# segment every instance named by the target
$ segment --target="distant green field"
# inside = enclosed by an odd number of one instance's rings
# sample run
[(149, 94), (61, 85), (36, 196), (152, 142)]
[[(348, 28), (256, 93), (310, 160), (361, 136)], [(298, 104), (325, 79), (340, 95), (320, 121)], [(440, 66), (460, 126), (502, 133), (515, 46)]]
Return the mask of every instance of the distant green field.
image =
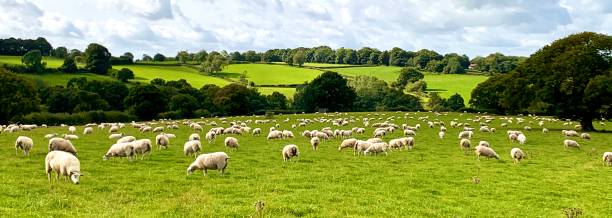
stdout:
[(376, 77), (383, 80), (388, 82), (395, 81), (398, 76), (398, 72), (403, 68), (392, 66), (377, 66), (373, 67), (362, 67), (340, 68), (330, 69), (330, 70), (350, 77), (354, 77), (362, 75)]
[(318, 67), (322, 68), (331, 67), (341, 67), (354, 66), (356, 65), (344, 64), (337, 64), (319, 63), (304, 63), (303, 66), (310, 67)]
[(321, 71), (305, 68), (293, 67), (284, 65), (268, 64), (233, 64), (227, 66), (223, 71), (222, 75), (235, 80), (238, 80), (243, 71), (247, 73), (247, 80), (252, 81), (257, 85), (266, 85), (289, 84), (301, 84), (307, 81), (310, 81), (320, 74), (321, 74)]
[[(58, 58), (45, 56), (44, 58), (43, 56), (43, 62), (47, 62), (46, 67), (52, 68), (56, 68), (60, 67), (63, 63), (63, 60)], [(22, 64), (21, 60), (22, 56), (0, 56), (0, 63), (2, 63), (18, 65)]]
[(286, 96), (288, 100), (289, 99), (292, 99), (294, 94), (295, 94), (296, 90), (295, 88), (286, 88), (268, 87), (257, 87), (258, 91), (263, 94), (269, 95), (276, 91)]
[(483, 82), (489, 78), (487, 76), (477, 75), (469, 75), (447, 74), (426, 74), (424, 79), (427, 84), (427, 88), (431, 91), (439, 91), (440, 96), (447, 98), (456, 93), (459, 93), (464, 99), (466, 106), (471, 98), (471, 92), (479, 83)]
[(108, 76), (104, 76), (91, 73), (76, 73), (72, 74), (56, 73), (52, 73), (50, 74), (18, 74), (24, 77), (29, 78), (34, 80), (38, 83), (44, 83), (50, 86), (60, 85), (65, 86), (70, 79), (75, 78), (86, 77), (88, 81), (95, 80), (116, 80), (113, 78)]
[(196, 70), (192, 68), (184, 66), (167, 66), (145, 65), (117, 65), (112, 67), (115, 69), (128, 68), (134, 72), (135, 76), (135, 81), (147, 83), (151, 80), (156, 78), (160, 78), (166, 80), (175, 80), (184, 79), (188, 81), (192, 86), (199, 89), (206, 84), (214, 84), (219, 86), (223, 86), (228, 84), (232, 82), (224, 80), (220, 78), (208, 76), (202, 74)]

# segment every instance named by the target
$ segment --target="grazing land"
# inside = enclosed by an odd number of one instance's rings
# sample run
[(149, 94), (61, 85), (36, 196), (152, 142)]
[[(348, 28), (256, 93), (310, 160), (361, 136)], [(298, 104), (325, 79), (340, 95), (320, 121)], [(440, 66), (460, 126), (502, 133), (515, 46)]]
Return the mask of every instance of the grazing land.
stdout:
[[(75, 185), (62, 181), (49, 183), (44, 172), (44, 159), (47, 152), (47, 140), (42, 137), (48, 133), (67, 133), (67, 127), (53, 127), (0, 134), (0, 172), (0, 214), (7, 216), (87, 216), (94, 213), (101, 217), (114, 216), (241, 217), (255, 215), (274, 217), (297, 216), (320, 217), (371, 216), (400, 217), (406, 216), (439, 217), (499, 216), (512, 217), (563, 217), (563, 211), (569, 208), (580, 208), (586, 217), (605, 217), (610, 215), (612, 197), (609, 193), (611, 167), (603, 166), (601, 158), (602, 152), (611, 150), (612, 134), (593, 132), (591, 141), (573, 137), (583, 148), (579, 150), (563, 149), (561, 129), (573, 129), (575, 122), (567, 126), (561, 121), (545, 121), (544, 126), (552, 131), (543, 135), (535, 117), (524, 117), (525, 123), (503, 121), (499, 116), (486, 125), (497, 128), (496, 133), (483, 133), (476, 130), (471, 142), (473, 146), (481, 140), (489, 141), (492, 147), (500, 156), (501, 160), (482, 158), (478, 161), (472, 149), (466, 154), (459, 150), (457, 135), (463, 128), (451, 128), (449, 123), (454, 120), (475, 127), (479, 126), (478, 115), (452, 113), (437, 115), (430, 112), (411, 113), (389, 112), (382, 113), (315, 114), (283, 115), (274, 117), (275, 122), (260, 124), (253, 122), (264, 117), (228, 117), (225, 124), (221, 119), (198, 119), (192, 121), (217, 122), (218, 126), (229, 127), (232, 120), (246, 122), (249, 127), (262, 129), (262, 136), (232, 135), (240, 141), (240, 148), (231, 151), (223, 147), (223, 140), (227, 135), (218, 136), (214, 143), (209, 144), (203, 139), (207, 130), (216, 126), (205, 125), (201, 133), (204, 152), (224, 151), (231, 157), (225, 175), (221, 176), (214, 170), (206, 177), (197, 172), (193, 175), (186, 175), (186, 168), (195, 158), (183, 156), (182, 145), (194, 131), (179, 121), (179, 129), (165, 131), (176, 135), (167, 150), (158, 150), (154, 147), (151, 156), (131, 161), (124, 159), (101, 160), (103, 156), (114, 140), (108, 139), (108, 129), (95, 129), (92, 135), (82, 135), (83, 126), (77, 126), (78, 139), (72, 141), (78, 150), (82, 173), (81, 184)], [(352, 136), (363, 140), (371, 138), (374, 127), (365, 127), (362, 120), (366, 117), (371, 118), (370, 124), (387, 121), (396, 124), (421, 125), (415, 137), (417, 146), (412, 150), (391, 150), (388, 155), (356, 156), (348, 149), (339, 151), (340, 137), (322, 142), (319, 151), (312, 151), (307, 138), (298, 135), (305, 130), (320, 130), (325, 127), (336, 129), (366, 128), (365, 134), (356, 134)], [(15, 154), (13, 143), (20, 134), (34, 139), (34, 147), (27, 158), (21, 152)], [(268, 129), (277, 123), (281, 130), (290, 130), (297, 136), (291, 139), (265, 140)], [(296, 144), (300, 150), (300, 157), (294, 161), (282, 162), (281, 149), (288, 144)], [(507, 139), (506, 130), (523, 130), (528, 139), (524, 146)], [(512, 147), (520, 147), (529, 157), (518, 164), (514, 164), (508, 155)], [(120, 132), (140, 138), (154, 139), (157, 133), (142, 133), (128, 124)], [(425, 120), (445, 122), (448, 131), (444, 139), (438, 138), (439, 125), (429, 129)], [(328, 120), (342, 118), (350, 121), (348, 125), (339, 127), (322, 121), (321, 117)], [(290, 128), (302, 118), (316, 121), (303, 127)], [(253, 205), (258, 200), (266, 202), (261, 214), (256, 214)], [(403, 136), (402, 131), (398, 130), (385, 136), (384, 141)], [(602, 124), (595, 123), (596, 127), (610, 129), (611, 122)], [(153, 127), (166, 126), (167, 122), (148, 123)], [(532, 126), (533, 131), (524, 131), (523, 126)]]

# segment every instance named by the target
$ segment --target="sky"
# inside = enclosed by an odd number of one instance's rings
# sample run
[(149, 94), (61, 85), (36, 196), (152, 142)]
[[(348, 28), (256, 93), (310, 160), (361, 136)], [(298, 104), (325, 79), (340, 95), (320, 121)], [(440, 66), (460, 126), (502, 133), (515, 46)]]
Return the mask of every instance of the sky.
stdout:
[(501, 52), (505, 54), (527, 56), (555, 40), (573, 33), (591, 31), (608, 34), (612, 31), (612, 1), (574, 0), (438, 0), (385, 0), (381, 1), (363, 0), (331, 0), (323, 1), (271, 0), (92, 0), (86, 1), (66, 0), (0, 0), (0, 38), (16, 37), (27, 38), (45, 37), (55, 47), (61, 46), (83, 50), (90, 42), (97, 42), (107, 47), (114, 56), (130, 51), (136, 55), (161, 53), (172, 57), (182, 50), (193, 52), (204, 50), (244, 51), (249, 50), (263, 51), (274, 48), (312, 47), (326, 44), (333, 48), (344, 47), (357, 49), (365, 46), (386, 50), (397, 46), (406, 50), (432, 49), (442, 54), (454, 52), (474, 57), (478, 55), (485, 56), (494, 52)]

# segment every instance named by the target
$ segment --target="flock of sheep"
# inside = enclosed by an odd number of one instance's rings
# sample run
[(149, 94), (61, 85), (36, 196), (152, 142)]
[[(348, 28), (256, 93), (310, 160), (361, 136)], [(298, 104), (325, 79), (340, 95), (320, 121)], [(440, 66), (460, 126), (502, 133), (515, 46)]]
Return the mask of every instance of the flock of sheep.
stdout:
[[(225, 152), (215, 152), (197, 155), (203, 150), (200, 134), (204, 132), (204, 126), (211, 126), (205, 135), (205, 139), (209, 144), (215, 142), (216, 138), (223, 135), (251, 135), (255, 137), (261, 136), (262, 128), (252, 128), (248, 125), (262, 125), (276, 123), (268, 129), (267, 140), (281, 140), (296, 137), (291, 130), (276, 130), (281, 127), (280, 122), (291, 124), (291, 128), (304, 127), (314, 123), (326, 123), (335, 126), (335, 131), (330, 127), (325, 127), (319, 130), (304, 130), (300, 135), (308, 140), (313, 150), (317, 151), (322, 141), (337, 138), (343, 139), (337, 150), (352, 149), (355, 155), (363, 155), (383, 153), (387, 155), (389, 150), (412, 150), (416, 144), (415, 138), (422, 124), (432, 129), (439, 128), (438, 137), (444, 138), (449, 128), (458, 130), (459, 148), (467, 155), (472, 145), (471, 140), (476, 131), (482, 132), (495, 133), (496, 129), (489, 126), (494, 119), (499, 119), (503, 122), (500, 126), (505, 127), (510, 123), (522, 124), (526, 122), (525, 118), (495, 117), (485, 115), (468, 118), (461, 123), (457, 117), (448, 124), (435, 118), (445, 114), (433, 113), (433, 119), (428, 116), (413, 118), (409, 112), (399, 116), (389, 116), (383, 119), (380, 114), (367, 115), (380, 117), (356, 117), (341, 113), (327, 114), (312, 119), (300, 118), (292, 121), (288, 118), (282, 121), (269, 119), (238, 121), (229, 121), (225, 118), (220, 118), (222, 128), (214, 121), (207, 122), (186, 120), (182, 121), (162, 120), (155, 122), (139, 123), (133, 122), (128, 124), (118, 123), (86, 124), (83, 130), (83, 137), (96, 131), (106, 131), (110, 134), (108, 138), (115, 141), (103, 156), (103, 161), (115, 157), (125, 157), (132, 161), (139, 155), (143, 158), (151, 155), (153, 143), (149, 138), (139, 139), (119, 132), (124, 128), (137, 128), (140, 133), (157, 132), (154, 142), (158, 149), (167, 149), (172, 138), (177, 138), (174, 134), (166, 133), (183, 126), (190, 128), (194, 133), (190, 135), (184, 144), (183, 151), (185, 156), (194, 156), (195, 160), (186, 168), (189, 175), (198, 169), (206, 176), (208, 170), (217, 170), (223, 175), (230, 158)], [(61, 175), (78, 185), (81, 174), (76, 148), (71, 142), (80, 139), (76, 134), (77, 128), (69, 125), (67, 134), (60, 135), (53, 133), (44, 136), (48, 141), (48, 153), (45, 159), (45, 171), (50, 182), (51, 173), (55, 171), (57, 181)], [(488, 158), (500, 158), (489, 142), (480, 140), (473, 150), (478, 160), (482, 156)], [(542, 130), (542, 135), (550, 132), (543, 126), (548, 122), (563, 122), (556, 119), (531, 116), (531, 120), (526, 123), (523, 130), (532, 131), (531, 125), (536, 123)], [(15, 143), (16, 155), (20, 149), (27, 157), (35, 142), (27, 136), (18, 136)], [(281, 154), (284, 162), (300, 155), (298, 145), (289, 144), (283, 147)], [(506, 132), (508, 140), (523, 145), (527, 143), (527, 137), (523, 132), (516, 130), (509, 130)], [(40, 127), (36, 125), (16, 125), (0, 126), (1, 132), (10, 133), (21, 131), (27, 131)], [(514, 147), (508, 152), (514, 163), (518, 163), (527, 156), (520, 147)], [(231, 136), (226, 136), (224, 142), (225, 148), (237, 150), (240, 146), (238, 139)], [(592, 137), (587, 133), (580, 134), (574, 130), (562, 130), (564, 137), (578, 137), (589, 141)], [(570, 139), (565, 139), (562, 144), (566, 149), (571, 148), (581, 149), (579, 143)], [(400, 129), (405, 137), (383, 140), (387, 135)], [(399, 125), (394, 122), (403, 118), (416, 120), (414, 126), (403, 124)], [(612, 152), (604, 152), (603, 163), (612, 166)], [(340, 129), (350, 124), (359, 124), (363, 126), (349, 129)], [(366, 128), (372, 128), (372, 138), (367, 137)], [(568, 120), (563, 126), (573, 125)], [(469, 127), (477, 124), (478, 128)], [(357, 137), (369, 139), (361, 140)]]

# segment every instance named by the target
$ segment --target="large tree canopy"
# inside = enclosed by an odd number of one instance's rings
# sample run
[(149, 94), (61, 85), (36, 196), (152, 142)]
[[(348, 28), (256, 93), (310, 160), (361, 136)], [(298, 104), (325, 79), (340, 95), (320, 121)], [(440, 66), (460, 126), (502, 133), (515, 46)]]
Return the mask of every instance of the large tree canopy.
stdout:
[(302, 89), (299, 89), (295, 95), (294, 100), (297, 106), (305, 111), (310, 112), (325, 108), (331, 111), (347, 111), (352, 109), (356, 97), (355, 90), (351, 87), (348, 86), (347, 80), (337, 73), (336, 72), (326, 71), (313, 80), (310, 84), (305, 85)]
[(5, 123), (15, 116), (21, 115), (25, 115), (31, 112), (37, 111), (40, 100), (32, 82), (14, 74), (5, 71), (0, 68), (0, 93), (2, 93), (2, 97), (0, 99), (0, 123)]
[(106, 74), (111, 67), (111, 63), (110, 61), (111, 55), (107, 48), (99, 44), (93, 43), (88, 45), (85, 51), (86, 60), (86, 64), (85, 68), (90, 71), (97, 74)]
[(505, 112), (512, 113), (528, 112), (554, 115), (561, 118), (579, 119), (584, 130), (593, 130), (592, 120), (602, 116), (609, 117), (612, 103), (612, 92), (610, 80), (612, 55), (612, 36), (588, 32), (568, 36), (542, 48), (519, 65), (516, 70), (509, 74), (502, 76), (490, 78), (484, 85), (480, 85), (473, 91), (471, 103), (475, 106), (480, 107), (501, 109)]

